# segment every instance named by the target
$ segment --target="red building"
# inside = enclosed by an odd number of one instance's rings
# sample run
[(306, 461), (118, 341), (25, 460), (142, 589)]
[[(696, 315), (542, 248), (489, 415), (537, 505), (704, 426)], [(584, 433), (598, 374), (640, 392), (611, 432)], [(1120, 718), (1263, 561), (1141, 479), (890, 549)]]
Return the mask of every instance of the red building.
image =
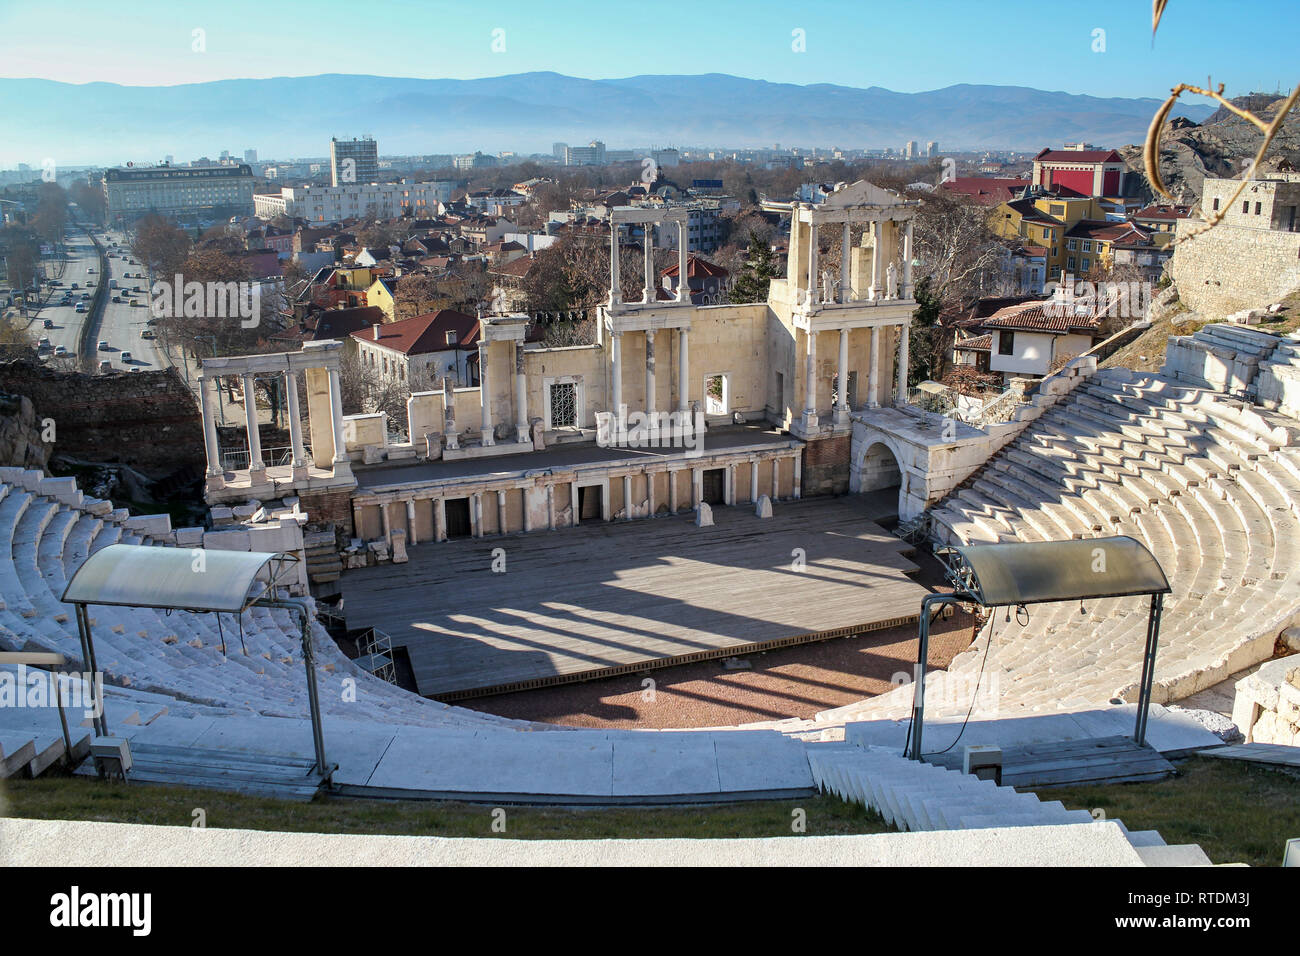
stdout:
[(1119, 154), (1113, 150), (1101, 150), (1069, 147), (1061, 150), (1044, 149), (1034, 157), (1032, 183), (1048, 191), (1054, 191), (1066, 196), (1073, 195), (1085, 197), (1114, 197), (1122, 195), (1125, 165)]

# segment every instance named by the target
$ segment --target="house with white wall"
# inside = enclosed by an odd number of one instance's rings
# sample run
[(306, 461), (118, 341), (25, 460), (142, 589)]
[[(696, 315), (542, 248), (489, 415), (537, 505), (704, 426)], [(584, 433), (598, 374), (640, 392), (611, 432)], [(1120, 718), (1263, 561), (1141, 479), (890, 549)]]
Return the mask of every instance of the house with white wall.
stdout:
[(989, 344), (989, 371), (1002, 374), (1005, 380), (1015, 377), (1044, 377), (1051, 371), (1053, 363), (1065, 358), (1079, 355), (1091, 348), (1100, 338), (1101, 317), (1094, 305), (1076, 303), (1057, 298), (1006, 306), (982, 322), (981, 330), (991, 336)]
[(352, 333), (350, 337), (361, 363), (376, 375), (401, 381), (418, 383), (449, 378), (456, 386), (477, 386), (480, 325), (478, 318), (450, 309), (444, 309), (389, 323), (376, 324)]

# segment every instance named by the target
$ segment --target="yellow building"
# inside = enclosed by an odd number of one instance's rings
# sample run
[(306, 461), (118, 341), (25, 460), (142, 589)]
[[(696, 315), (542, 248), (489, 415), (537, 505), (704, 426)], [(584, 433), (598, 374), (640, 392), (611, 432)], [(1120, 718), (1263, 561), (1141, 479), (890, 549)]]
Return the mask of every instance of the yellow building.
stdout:
[(1092, 197), (1041, 196), (1007, 201), (996, 206), (991, 213), (991, 227), (998, 236), (1009, 239), (1019, 239), (1047, 250), (1046, 263), (1047, 267), (1046, 278), (1050, 281), (1059, 280), (1063, 270), (1069, 272), (1066, 235), (1078, 223), (1085, 221), (1104, 221), (1105, 214), (1098, 200)]

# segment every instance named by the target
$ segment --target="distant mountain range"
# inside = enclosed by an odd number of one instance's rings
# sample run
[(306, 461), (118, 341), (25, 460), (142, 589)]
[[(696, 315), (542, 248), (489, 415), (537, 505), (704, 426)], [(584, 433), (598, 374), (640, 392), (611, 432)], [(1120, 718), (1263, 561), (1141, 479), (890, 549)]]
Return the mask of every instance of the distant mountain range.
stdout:
[[(429, 154), (512, 149), (522, 153), (547, 152), (556, 140), (582, 145), (596, 137), (612, 148), (663, 145), (901, 147), (906, 140), (937, 140), (942, 148), (1034, 149), (1078, 140), (1111, 147), (1141, 141), (1159, 101), (1152, 98), (1105, 98), (1006, 86), (957, 85), (922, 93), (900, 93), (881, 88), (780, 84), (719, 74), (638, 76), (620, 79), (592, 80), (544, 72), (468, 80), (419, 79), (340, 74), (223, 81), (163, 87), (134, 87), (105, 83), (77, 85), (38, 79), (0, 79), (0, 111), (6, 134), (0, 138), (0, 165), (40, 164), (47, 156), (64, 165), (154, 161), (172, 153), (180, 160), (255, 147), (263, 159), (327, 155), (330, 136), (374, 135), (382, 154)], [(1179, 105), (1173, 112), (1198, 122), (1213, 113), (1211, 106)]]

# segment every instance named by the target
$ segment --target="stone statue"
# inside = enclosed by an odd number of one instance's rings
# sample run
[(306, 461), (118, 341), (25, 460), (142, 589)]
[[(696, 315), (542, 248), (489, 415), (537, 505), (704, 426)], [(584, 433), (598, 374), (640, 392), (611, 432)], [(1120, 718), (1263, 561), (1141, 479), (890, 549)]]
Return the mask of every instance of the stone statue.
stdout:
[(897, 267), (895, 263), (891, 262), (888, 266), (887, 271), (887, 284), (886, 282), (887, 298), (892, 299), (898, 297), (898, 282)]

